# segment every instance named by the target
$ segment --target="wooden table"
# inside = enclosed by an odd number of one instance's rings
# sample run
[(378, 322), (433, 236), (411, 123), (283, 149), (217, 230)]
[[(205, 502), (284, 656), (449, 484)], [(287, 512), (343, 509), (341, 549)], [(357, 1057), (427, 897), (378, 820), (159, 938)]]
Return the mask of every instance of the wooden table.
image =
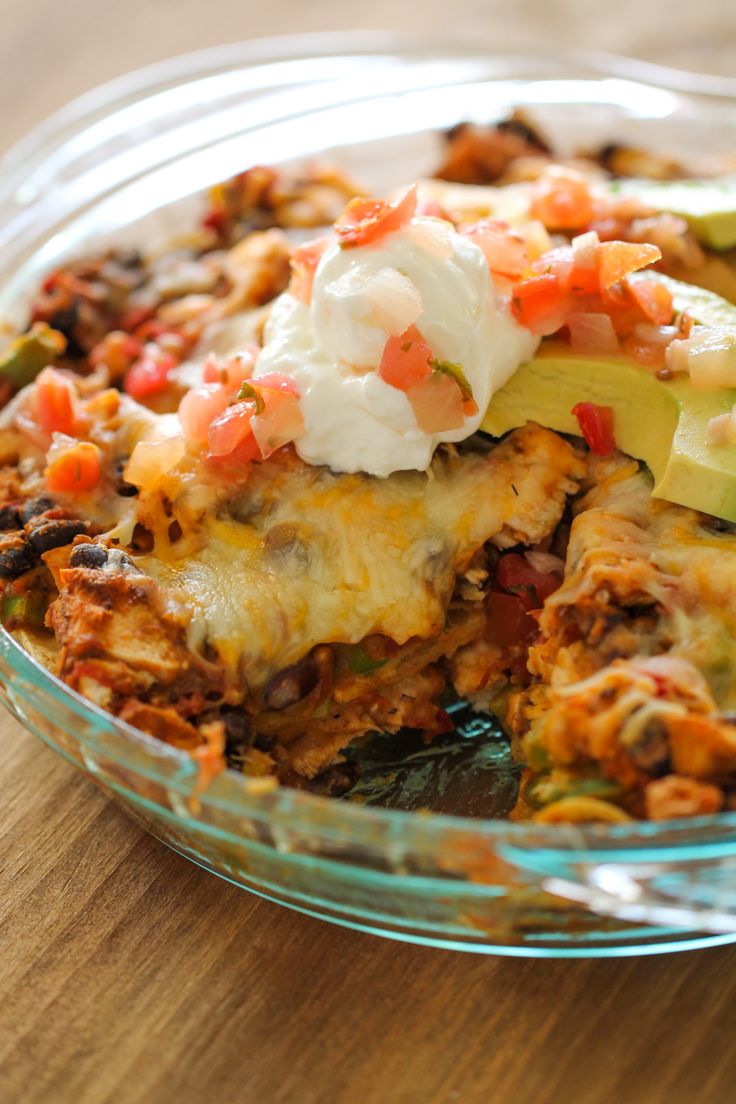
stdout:
[[(640, 959), (540, 962), (444, 953), (361, 936), (287, 912), (214, 879), (148, 837), (84, 780), (6, 717), (1, 718), (0, 735), (0, 1101), (69, 1104), (246, 1101), (261, 1104), (498, 1104), (554, 1101), (588, 1104), (686, 1104), (732, 1100), (736, 1081), (736, 1050), (731, 1050), (736, 999), (736, 948)], [(5, 2), (0, 40), (0, 148), (70, 95), (137, 64), (232, 37), (329, 27), (417, 25), (416, 9), (401, 12), (393, 0), (372, 0), (371, 5), (283, 0), (265, 17), (256, 4), (222, 0), (202, 20), (199, 0), (132, 0)], [(576, 42), (700, 63), (708, 43), (735, 39), (736, 9), (728, 0), (696, 4), (662, 28), (660, 10), (623, 0), (603, 14), (576, 0), (554, 5), (560, 18), (544, 32), (553, 49), (576, 26)], [(533, 29), (542, 0), (503, 6), (494, 14), (488, 0), (461, 0), (452, 7), (466, 25), (498, 29), (500, 41)], [(445, 25), (446, 0), (421, 0), (422, 25), (436, 29)]]

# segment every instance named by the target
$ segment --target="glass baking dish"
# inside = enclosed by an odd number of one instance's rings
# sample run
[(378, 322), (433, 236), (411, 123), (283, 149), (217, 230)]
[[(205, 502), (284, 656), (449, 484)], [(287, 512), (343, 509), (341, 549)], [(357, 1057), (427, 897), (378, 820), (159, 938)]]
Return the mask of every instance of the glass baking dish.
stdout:
[[(564, 151), (614, 139), (634, 142), (665, 153), (689, 150), (703, 156), (736, 147), (736, 80), (700, 77), (616, 58), (497, 53), (484, 46), (370, 35), (294, 37), (231, 45), (166, 62), (105, 85), (55, 114), (4, 155), (0, 175), (0, 325), (22, 326), (29, 292), (59, 260), (109, 242), (166, 241), (195, 215), (200, 191), (254, 163), (285, 163), (326, 156), (337, 161), (374, 190), (427, 174), (439, 160), (439, 131), (462, 120), (490, 121), (521, 105)], [(284, 788), (269, 791), (261, 781), (226, 771), (205, 789), (190, 757), (116, 720), (61, 684), (1, 630), (0, 677), (3, 703), (24, 725), (88, 775), (160, 839), (204, 868), (267, 898), (336, 923), (402, 940), (469, 951), (534, 956), (592, 956), (661, 952), (736, 940), (736, 813), (678, 821), (597, 826), (548, 826), (361, 806)]]

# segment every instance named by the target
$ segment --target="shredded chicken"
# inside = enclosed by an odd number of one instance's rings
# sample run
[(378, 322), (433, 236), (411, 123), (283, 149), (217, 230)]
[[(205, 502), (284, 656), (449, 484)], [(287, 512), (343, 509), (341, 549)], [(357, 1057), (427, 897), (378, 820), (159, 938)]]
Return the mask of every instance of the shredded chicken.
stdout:
[(692, 511), (651, 499), (646, 475), (629, 473), (622, 461), (591, 461), (592, 488), (581, 501), (571, 532), (564, 583), (546, 602), (540, 618), (541, 639), (530, 649), (529, 668), (537, 680), (514, 697), (509, 717), (513, 729), (522, 738), (523, 754), (534, 761), (542, 749), (553, 765), (582, 770), (594, 769), (625, 788), (621, 801), (640, 815), (650, 809), (647, 784), (669, 772), (710, 783), (728, 784), (736, 775), (736, 728), (730, 715), (736, 700), (736, 590), (732, 578), (732, 556), (736, 549), (736, 535)]

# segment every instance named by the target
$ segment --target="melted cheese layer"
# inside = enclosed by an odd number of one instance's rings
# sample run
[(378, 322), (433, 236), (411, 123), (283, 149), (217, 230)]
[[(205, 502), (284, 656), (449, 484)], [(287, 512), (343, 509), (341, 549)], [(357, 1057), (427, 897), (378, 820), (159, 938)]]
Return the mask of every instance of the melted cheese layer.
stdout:
[(256, 466), (246, 487), (203, 520), (206, 536), (202, 549), (177, 561), (152, 555), (138, 557), (137, 564), (166, 587), (181, 593), (192, 610), (191, 644), (198, 649), (206, 641), (234, 674), (256, 690), (278, 671), (300, 659), (317, 643), (356, 643), (372, 633), (381, 633), (401, 644), (413, 637), (429, 638), (441, 630), (456, 578), (482, 544), (492, 539), (501, 546), (541, 540), (559, 520), (567, 493), (575, 490), (580, 464), (569, 445), (553, 433), (531, 426), (518, 431), (491, 452), (438, 455), (429, 473), (401, 472), (382, 480), (361, 474), (337, 474), (292, 460)]

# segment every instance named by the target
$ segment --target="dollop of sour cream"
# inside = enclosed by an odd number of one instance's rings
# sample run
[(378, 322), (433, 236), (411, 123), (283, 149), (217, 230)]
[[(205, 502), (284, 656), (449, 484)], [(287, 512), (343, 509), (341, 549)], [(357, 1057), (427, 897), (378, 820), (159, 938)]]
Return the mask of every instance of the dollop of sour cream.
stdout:
[[(264, 346), (257, 360), (255, 376), (279, 371), (294, 379), (299, 390), (306, 431), (294, 442), (299, 455), (311, 465), (326, 465), (339, 472), (363, 472), (384, 477), (401, 470), (427, 470), (438, 443), (462, 441), (478, 429), (492, 396), (534, 352), (539, 340), (515, 321), (503, 296), (497, 292), (482, 250), (445, 221), (416, 214), (409, 223), (373, 243), (344, 249), (337, 240), (328, 245), (316, 269), (310, 304), (303, 303), (287, 291), (275, 301), (265, 329)], [(384, 381), (377, 373), (388, 338), (403, 333), (410, 323), (416, 327), (437, 360), (459, 365), (471, 387), (478, 412), (465, 416), (461, 426), (432, 434), (421, 429), (405, 392)]]

